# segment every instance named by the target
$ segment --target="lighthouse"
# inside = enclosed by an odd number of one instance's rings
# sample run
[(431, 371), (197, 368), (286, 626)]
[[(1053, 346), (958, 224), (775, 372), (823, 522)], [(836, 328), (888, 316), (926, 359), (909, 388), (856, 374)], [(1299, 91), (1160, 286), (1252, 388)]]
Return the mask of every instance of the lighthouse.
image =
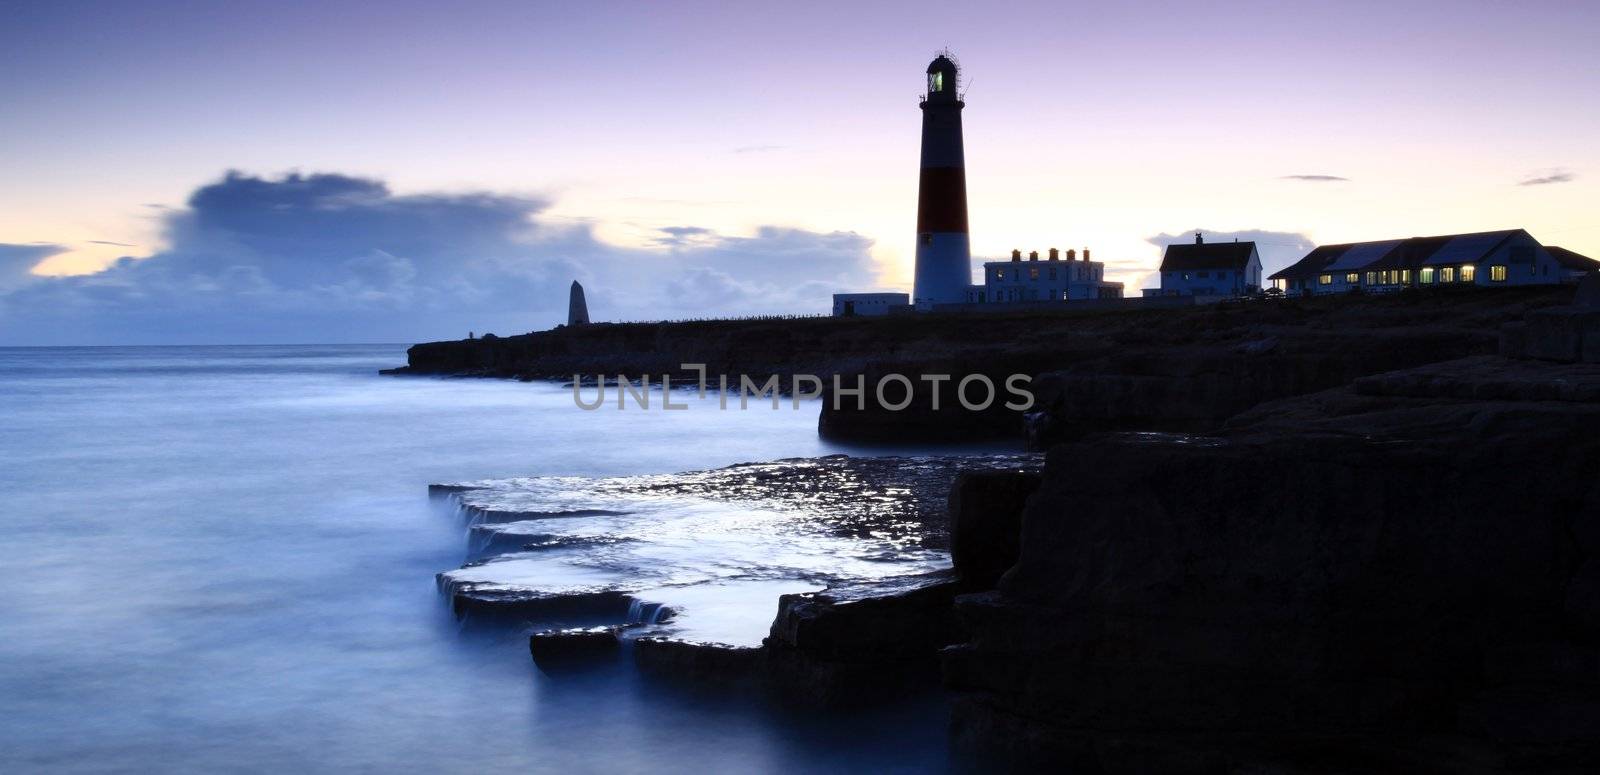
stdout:
[(921, 101), (922, 119), (921, 154), (913, 300), (918, 305), (965, 302), (971, 276), (961, 114), (964, 104), (958, 93), (958, 67), (947, 53), (941, 53), (927, 67), (927, 90)]

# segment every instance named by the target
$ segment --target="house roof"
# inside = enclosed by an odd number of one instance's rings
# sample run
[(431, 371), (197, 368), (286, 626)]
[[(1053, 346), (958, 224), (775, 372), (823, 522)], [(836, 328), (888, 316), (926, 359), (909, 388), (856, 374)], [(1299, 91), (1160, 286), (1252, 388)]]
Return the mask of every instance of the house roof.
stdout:
[(1324, 271), (1342, 272), (1362, 269), (1385, 258), (1405, 241), (1403, 239), (1376, 242), (1358, 243), (1351, 245), (1329, 264), (1323, 267)]
[(1516, 229), (1499, 231), (1419, 237), (1397, 240), (1319, 246), (1300, 261), (1272, 275), (1269, 279), (1305, 279), (1327, 271), (1353, 271), (1387, 269), (1406, 269), (1424, 266), (1475, 263), (1496, 250), (1509, 239), (1526, 231)]
[(1600, 268), (1600, 261), (1561, 247), (1547, 246), (1547, 250), (1554, 259), (1565, 269), (1583, 271), (1589, 271)]
[(1161, 265), (1161, 271), (1184, 271), (1218, 269), (1244, 269), (1255, 252), (1255, 242), (1192, 243), (1173, 244), (1166, 247)]
[(1268, 279), (1284, 279), (1312, 277), (1320, 273), (1329, 265), (1338, 259), (1353, 246), (1349, 244), (1318, 246), (1299, 261), (1272, 275)]

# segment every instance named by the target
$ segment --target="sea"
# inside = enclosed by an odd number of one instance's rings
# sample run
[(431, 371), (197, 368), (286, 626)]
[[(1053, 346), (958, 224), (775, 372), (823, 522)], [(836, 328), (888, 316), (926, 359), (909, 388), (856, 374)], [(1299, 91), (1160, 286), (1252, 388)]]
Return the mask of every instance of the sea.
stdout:
[[(658, 684), (624, 664), (574, 675), (547, 675), (530, 660), (525, 627), (474, 625), (453, 613), (437, 574), (476, 570), (473, 540), (458, 514), (428, 495), (428, 484), (460, 482), (567, 483), (706, 470), (737, 463), (839, 454), (901, 454), (907, 450), (847, 447), (818, 439), (818, 402), (720, 410), (714, 397), (676, 396), (688, 410), (578, 409), (563, 385), (502, 380), (380, 376), (377, 370), (405, 363), (403, 345), (323, 346), (0, 348), (0, 486), (9, 499), (0, 528), (0, 573), (12, 585), (0, 608), (0, 772), (942, 772), (974, 768), (948, 750), (944, 699), (928, 695), (862, 711), (810, 711), (772, 705), (758, 698)], [(785, 552), (807, 554), (803, 535), (784, 544)], [(628, 529), (648, 540), (651, 525), (635, 521)], [(640, 569), (652, 554), (633, 552)], [(693, 554), (693, 540), (674, 551)]]

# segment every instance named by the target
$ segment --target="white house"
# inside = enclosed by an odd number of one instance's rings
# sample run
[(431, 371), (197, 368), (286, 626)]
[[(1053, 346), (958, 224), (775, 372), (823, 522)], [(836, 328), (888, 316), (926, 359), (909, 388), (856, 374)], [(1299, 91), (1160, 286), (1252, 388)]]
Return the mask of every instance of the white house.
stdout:
[(1171, 244), (1165, 248), (1160, 269), (1160, 288), (1144, 290), (1145, 296), (1200, 296), (1233, 297), (1257, 293), (1262, 287), (1262, 266), (1255, 242), (1205, 243), (1202, 233), (1196, 231), (1194, 244)]
[(1581, 275), (1596, 262), (1569, 251), (1547, 249), (1523, 229), (1320, 246), (1289, 267), (1270, 276), (1273, 283), (1291, 295), (1314, 295), (1342, 293), (1358, 290), (1365, 292), (1390, 292), (1409, 287), (1504, 286), (1560, 283)]
[(905, 293), (839, 293), (833, 295), (832, 316), (879, 316), (888, 314), (892, 307), (907, 307), (910, 303), (910, 295)]
[(1028, 259), (1024, 261), (1020, 250), (1013, 250), (1010, 261), (990, 261), (983, 264), (983, 284), (969, 286), (967, 302), (971, 304), (999, 304), (1037, 302), (1054, 302), (1122, 297), (1123, 283), (1104, 281), (1104, 264), (1090, 260), (1090, 251), (1086, 248), (1080, 261), (1075, 250), (1067, 250), (1064, 260), (1058, 249), (1050, 248), (1047, 260), (1041, 260), (1037, 251), (1030, 252)]

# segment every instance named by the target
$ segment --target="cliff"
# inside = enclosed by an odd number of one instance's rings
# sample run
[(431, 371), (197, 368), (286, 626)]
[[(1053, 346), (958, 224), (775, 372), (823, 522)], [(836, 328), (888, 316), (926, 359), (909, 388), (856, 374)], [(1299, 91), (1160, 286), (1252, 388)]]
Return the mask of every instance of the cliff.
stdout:
[(1360, 771), (1583, 771), (1600, 763), (1600, 366), (1476, 357), (1363, 379), (1345, 387), (1264, 405), (1231, 420), (1216, 437), (1108, 433), (1053, 447), (1034, 495), (1018, 510), (975, 497), (951, 517), (1002, 531), (980, 544), (989, 556), (1013, 534), (1014, 562), (992, 591), (957, 597), (955, 607), (971, 638), (944, 651), (944, 680), (960, 693), (952, 730), (965, 745), (1097, 772)]
[[(420, 344), (409, 349), (407, 366), (390, 373), (470, 375), (526, 379), (570, 379), (575, 375), (689, 375), (679, 363), (705, 363), (710, 375), (864, 375), (869, 390), (865, 406), (825, 401), (818, 430), (833, 439), (966, 440), (1031, 436), (1038, 447), (1093, 431), (1126, 429), (1212, 431), (1227, 418), (1266, 401), (1328, 389), (1369, 374), (1496, 351), (1499, 327), (1534, 310), (1567, 303), (1570, 288), (1440, 289), (1379, 296), (1302, 299), (1131, 311), (1040, 311), (849, 318), (588, 325), (513, 336)], [(956, 401), (954, 380), (970, 374), (987, 375), (998, 387), (1012, 374), (1028, 375), (1038, 402), (1031, 417), (1003, 407), (1005, 392), (985, 411), (967, 411)], [(907, 410), (887, 411), (870, 390), (883, 374), (903, 373), (919, 385)], [(925, 374), (952, 374), (936, 397), (919, 378)]]

